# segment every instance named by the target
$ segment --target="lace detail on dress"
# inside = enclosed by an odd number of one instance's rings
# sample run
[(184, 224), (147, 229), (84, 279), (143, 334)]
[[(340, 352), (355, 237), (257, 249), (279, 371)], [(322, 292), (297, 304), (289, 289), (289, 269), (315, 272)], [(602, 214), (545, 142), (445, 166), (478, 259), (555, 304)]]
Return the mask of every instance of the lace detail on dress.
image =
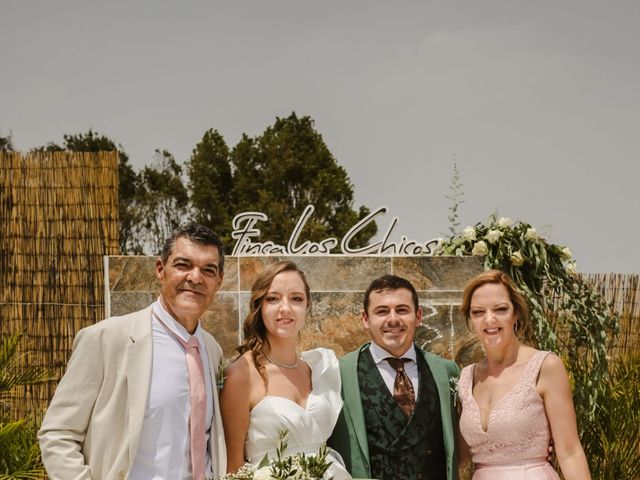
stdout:
[(458, 387), (458, 392), (464, 409), (460, 418), (460, 430), (470, 449), (474, 464), (492, 464), (546, 457), (550, 438), (549, 426), (542, 399), (536, 391), (536, 383), (543, 360), (549, 352), (539, 350), (529, 360), (521, 377), (513, 388), (494, 405), (488, 419), (486, 432), (482, 429), (478, 404), (472, 396), (474, 365), (469, 365), (462, 370)]

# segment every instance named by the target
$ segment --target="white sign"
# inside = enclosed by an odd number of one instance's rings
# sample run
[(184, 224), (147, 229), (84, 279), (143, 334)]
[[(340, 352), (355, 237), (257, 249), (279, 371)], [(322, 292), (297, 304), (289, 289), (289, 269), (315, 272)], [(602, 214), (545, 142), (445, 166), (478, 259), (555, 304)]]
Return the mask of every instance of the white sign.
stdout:
[(259, 238), (262, 232), (255, 225), (260, 221), (268, 221), (267, 215), (260, 212), (244, 212), (235, 216), (232, 223), (233, 231), (231, 235), (236, 241), (232, 254), (233, 256), (246, 255), (313, 255), (330, 254), (339, 244), (343, 255), (432, 255), (441, 242), (442, 238), (436, 238), (423, 242), (412, 240), (403, 235), (398, 242), (389, 240), (399, 218), (393, 217), (381, 241), (362, 247), (352, 247), (351, 243), (354, 237), (371, 223), (376, 216), (387, 213), (387, 206), (379, 207), (357, 223), (339, 241), (335, 236), (317, 242), (305, 241), (300, 243), (299, 239), (304, 226), (315, 210), (314, 205), (308, 205), (305, 209), (292, 232), (286, 246), (269, 241), (261, 242), (253, 240)]

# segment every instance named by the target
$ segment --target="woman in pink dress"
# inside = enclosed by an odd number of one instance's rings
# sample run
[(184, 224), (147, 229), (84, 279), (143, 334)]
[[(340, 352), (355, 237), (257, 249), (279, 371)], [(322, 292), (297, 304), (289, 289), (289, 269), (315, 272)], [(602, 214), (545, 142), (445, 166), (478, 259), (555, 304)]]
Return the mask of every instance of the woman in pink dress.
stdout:
[(465, 287), (461, 306), (470, 327), (483, 347), (486, 356), (481, 362), (464, 367), (457, 387), (462, 406), (460, 421), (460, 462), (462, 468), (471, 459), (474, 465), (473, 480), (530, 480), (559, 479), (558, 475), (547, 461), (547, 451), (551, 438), (565, 480), (591, 479), (588, 464), (577, 433), (576, 419), (568, 377), (562, 361), (553, 353), (537, 350), (521, 343), (516, 334), (522, 324), (528, 321), (528, 307), (525, 299), (509, 276), (499, 270), (489, 270), (475, 277)]

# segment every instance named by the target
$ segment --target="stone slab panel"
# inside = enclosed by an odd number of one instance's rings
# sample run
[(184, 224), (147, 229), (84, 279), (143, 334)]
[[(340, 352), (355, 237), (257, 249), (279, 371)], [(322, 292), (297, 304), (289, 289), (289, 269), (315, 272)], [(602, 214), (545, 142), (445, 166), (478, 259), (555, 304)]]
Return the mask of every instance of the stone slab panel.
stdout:
[(157, 299), (157, 295), (151, 292), (139, 291), (140, 292), (132, 291), (115, 291), (110, 294), (111, 307), (110, 314), (112, 316), (119, 316), (134, 312), (145, 308), (155, 301)]
[[(361, 309), (361, 293), (353, 292), (312, 292), (312, 300), (313, 304), (311, 314), (307, 316), (301, 335), (300, 350), (307, 350), (318, 347), (323, 347), (332, 349), (340, 356), (354, 349), (369, 339), (368, 333), (362, 325), (360, 313)], [(239, 296), (240, 302), (240, 316), (242, 323), (248, 313), (250, 294), (243, 291)]]
[(282, 260), (290, 260), (296, 263), (300, 269), (304, 272), (312, 291), (342, 291), (365, 290), (372, 279), (391, 272), (391, 258), (387, 257), (359, 256), (325, 256), (321, 257), (303, 256), (293, 256), (289, 257), (240, 257), (240, 290), (249, 291), (258, 274), (269, 264)]
[(474, 342), (475, 336), (468, 330), (464, 316), (459, 310), (458, 305), (452, 304), (436, 305), (421, 297), (420, 303), (423, 310), (422, 325), (418, 330), (416, 336), (416, 343), (426, 350), (449, 359), (457, 359), (461, 351), (470, 343)]
[(119, 256), (115, 257), (109, 257), (109, 290), (112, 292), (139, 291), (152, 292), (156, 294), (159, 292), (159, 286), (155, 272), (155, 257), (139, 256)]
[(238, 287), (238, 277), (239, 271), (238, 258), (230, 256), (225, 256), (224, 271), (223, 281), (219, 291), (222, 292), (236, 292)]
[[(143, 256), (111, 256), (109, 259), (109, 290), (113, 292), (116, 291), (146, 291), (153, 292), (157, 295), (159, 292), (159, 285), (156, 275), (156, 263), (157, 257)], [(225, 271), (220, 291), (236, 291), (237, 285), (238, 266), (237, 261), (234, 257), (225, 257)]]
[(205, 313), (201, 320), (203, 328), (214, 336), (222, 348), (225, 358), (230, 358), (235, 356), (234, 350), (239, 343), (238, 304), (238, 294), (229, 292), (218, 292), (213, 303)]
[[(331, 256), (327, 257), (226, 257), (224, 282), (213, 304), (203, 318), (203, 327), (218, 339), (227, 358), (234, 356), (234, 350), (240, 341), (242, 323), (248, 311), (251, 284), (265, 265), (283, 258), (289, 258), (296, 262), (306, 273), (312, 288), (313, 310), (301, 333), (301, 350), (320, 346), (332, 349), (340, 356), (369, 340), (369, 336), (361, 321), (362, 298), (364, 291), (372, 279), (386, 273), (394, 273), (410, 279), (417, 287), (424, 312), (423, 325), (418, 332), (417, 341), (432, 352), (457, 360), (461, 366), (482, 358), (482, 349), (466, 326), (463, 316), (458, 310), (464, 283), (482, 270), (482, 259), (465, 257), (385, 257)], [(155, 275), (155, 257), (109, 257), (110, 302), (112, 315), (120, 315), (144, 308), (156, 299), (159, 287)]]
[(312, 316), (308, 318), (305, 327), (301, 333), (301, 349), (306, 350), (317, 347), (324, 347), (332, 349), (337, 356), (341, 356), (369, 340), (368, 332), (361, 323), (361, 302), (362, 294), (358, 292), (320, 292), (312, 294), (314, 302)]
[(434, 289), (439, 290), (462, 290), (464, 285), (469, 279), (483, 271), (483, 257), (461, 257), (453, 256), (435, 257), (424, 256), (420, 257), (393, 257), (393, 273), (410, 280), (418, 291)]

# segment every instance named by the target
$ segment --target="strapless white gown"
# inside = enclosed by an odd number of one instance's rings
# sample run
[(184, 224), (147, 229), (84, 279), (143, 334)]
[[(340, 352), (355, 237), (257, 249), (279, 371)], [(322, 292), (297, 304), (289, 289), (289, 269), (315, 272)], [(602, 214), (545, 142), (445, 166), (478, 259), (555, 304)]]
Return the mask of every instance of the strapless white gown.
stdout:
[[(298, 453), (315, 454), (322, 444), (326, 442), (332, 432), (342, 407), (342, 401), (340, 391), (341, 385), (338, 361), (333, 351), (321, 348), (301, 353), (302, 358), (310, 367), (312, 374), (312, 389), (305, 408), (286, 398), (272, 395), (265, 396), (250, 412), (249, 426), (245, 443), (245, 456), (251, 464), (258, 464), (267, 453), (270, 459), (275, 458), (278, 433), (284, 429), (288, 430), (286, 454)], [(336, 480), (350, 479), (351, 477), (345, 469), (340, 455), (331, 449), (328, 458), (332, 463), (324, 478), (332, 477)]]

